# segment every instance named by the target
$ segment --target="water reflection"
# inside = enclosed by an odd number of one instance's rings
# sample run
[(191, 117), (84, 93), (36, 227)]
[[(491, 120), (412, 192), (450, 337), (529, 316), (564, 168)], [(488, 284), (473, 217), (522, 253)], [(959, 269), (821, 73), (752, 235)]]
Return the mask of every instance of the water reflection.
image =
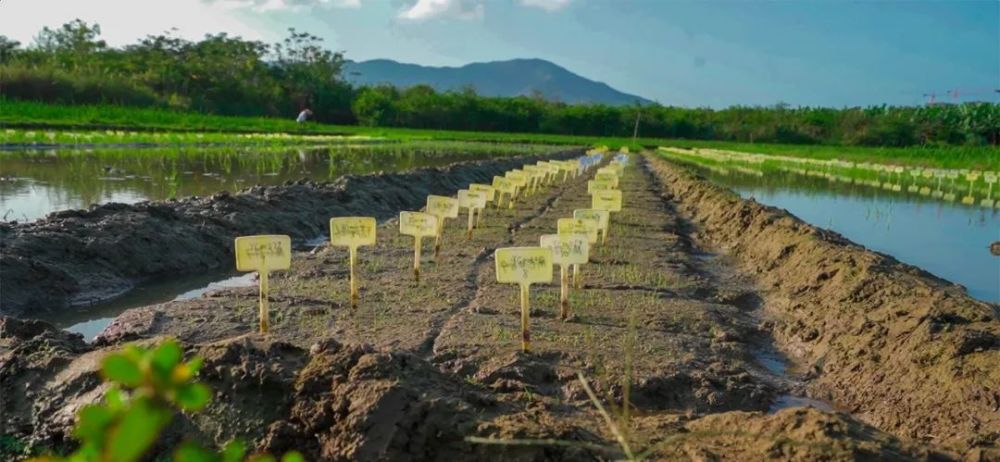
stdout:
[(60, 210), (85, 208), (91, 205), (112, 202), (130, 203), (179, 197), (208, 195), (221, 191), (235, 191), (257, 184), (279, 184), (289, 180), (308, 179), (318, 181), (329, 181), (345, 174), (403, 170), (499, 155), (549, 151), (553, 147), (472, 143), (417, 142), (353, 145), (342, 144), (311, 147), (245, 147), (127, 148), (84, 150), (29, 150), (0, 152), (0, 219), (30, 221)]
[(1000, 258), (991, 255), (988, 248), (991, 242), (1000, 240), (1000, 215), (994, 208), (941, 200), (932, 195), (908, 192), (906, 187), (895, 190), (860, 183), (832, 180), (822, 176), (808, 175), (786, 170), (755, 169), (744, 165), (733, 168), (703, 164), (689, 160), (672, 158), (716, 183), (734, 190), (745, 198), (752, 198), (762, 203), (783, 208), (805, 221), (837, 232), (849, 239), (868, 248), (891, 255), (903, 262), (920, 267), (938, 276), (966, 287), (970, 295), (991, 302), (1000, 302)]
[[(498, 156), (551, 152), (565, 147), (534, 145), (428, 141), (420, 142), (350, 145), (339, 144), (310, 147), (241, 148), (235, 147), (129, 148), (86, 150), (44, 150), (0, 151), (0, 215), (5, 220), (34, 220), (55, 211), (82, 208), (95, 204), (112, 202), (129, 203), (189, 196), (205, 196), (221, 191), (235, 191), (259, 184), (279, 184), (289, 180), (331, 181), (345, 174), (398, 171)], [(43, 319), (91, 339), (116, 316), (127, 309), (178, 299), (194, 298), (213, 288), (253, 284), (252, 279), (223, 272), (183, 278), (144, 283), (121, 297), (92, 306), (39, 314)]]

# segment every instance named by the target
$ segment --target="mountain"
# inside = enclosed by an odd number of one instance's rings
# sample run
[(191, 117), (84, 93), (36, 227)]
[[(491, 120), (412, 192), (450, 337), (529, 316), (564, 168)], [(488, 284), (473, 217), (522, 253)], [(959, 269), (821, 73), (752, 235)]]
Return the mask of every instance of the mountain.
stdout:
[(644, 104), (652, 102), (642, 97), (621, 92), (603, 83), (587, 79), (549, 61), (538, 59), (519, 59), (469, 64), (459, 67), (434, 67), (403, 63), (383, 58), (360, 62), (349, 61), (345, 63), (343, 74), (348, 81), (356, 85), (388, 84), (403, 88), (420, 84), (426, 84), (439, 91), (455, 90), (470, 86), (481, 96), (529, 96), (538, 91), (545, 99), (569, 103), (601, 103), (613, 105), (631, 104), (636, 101)]

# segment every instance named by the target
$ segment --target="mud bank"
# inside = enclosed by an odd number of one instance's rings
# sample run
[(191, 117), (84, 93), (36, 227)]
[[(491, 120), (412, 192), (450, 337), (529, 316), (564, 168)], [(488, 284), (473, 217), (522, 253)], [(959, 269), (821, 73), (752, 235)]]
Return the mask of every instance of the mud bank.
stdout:
[(329, 216), (359, 214), (385, 219), (403, 210), (420, 207), (427, 194), (450, 194), (472, 182), (489, 182), (495, 174), (542, 159), (570, 157), (579, 153), (568, 151), (547, 156), (526, 156), (460, 163), (440, 168), (429, 168), (390, 174), (349, 175), (330, 183), (298, 182), (272, 187), (255, 186), (235, 194), (220, 193), (209, 197), (134, 204), (106, 204), (89, 209), (58, 212), (35, 222), (13, 225), (0, 223), (0, 279), (4, 282), (0, 295), (0, 313), (16, 316), (39, 310), (59, 310), (93, 303), (120, 295), (142, 280), (201, 272), (232, 264), (232, 241), (235, 236), (264, 233), (285, 233), (296, 239), (307, 239), (325, 235)]
[[(39, 323), (6, 319), (0, 326), (0, 398), (11, 412), (0, 416), (0, 431), (42, 448), (63, 445), (75, 410), (103, 394), (96, 372), (99, 357), (129, 341), (152, 342), (169, 335), (185, 343), (187, 353), (205, 358), (201, 377), (216, 393), (209, 409), (177, 424), (167, 440), (196, 436), (219, 443), (238, 436), (258, 447), (276, 452), (295, 447), (314, 460), (603, 460), (624, 458), (625, 453), (576, 378), (584, 374), (606, 408), (620, 408), (630, 383), (630, 423), (623, 424), (632, 452), (648, 460), (881, 460), (922, 460), (939, 455), (925, 446), (897, 438), (846, 415), (799, 407), (766, 413), (780, 396), (805, 392), (794, 379), (775, 374), (757, 360), (756, 352), (769, 346), (770, 337), (752, 314), (760, 295), (722, 258), (707, 258), (673, 204), (662, 199), (662, 187), (648, 171), (634, 165), (620, 181), (626, 204), (613, 220), (609, 243), (594, 248), (590, 264), (582, 266), (582, 288), (570, 291), (571, 321), (559, 320), (558, 286), (536, 285), (532, 290), (532, 353), (521, 354), (517, 287), (497, 284), (492, 253), (498, 247), (537, 244), (540, 235), (554, 232), (557, 220), (590, 205), (583, 177), (519, 201), (514, 209), (489, 209), (481, 227), (467, 241), (461, 223), (450, 222), (445, 229), (444, 246), (436, 259), (425, 253), (421, 285), (411, 281), (412, 239), (400, 236), (391, 220), (378, 228), (378, 243), (359, 252), (360, 306), (353, 310), (347, 301), (346, 251), (328, 247), (294, 254), (292, 270), (271, 275), (271, 331), (266, 337), (255, 333), (256, 293), (252, 288), (222, 289), (196, 300), (167, 303), (123, 312), (91, 345)], [(468, 436), (500, 440), (501, 444), (470, 442)]]
[[(186, 346), (186, 354), (205, 358), (201, 380), (215, 390), (215, 397), (207, 409), (193, 416), (180, 415), (160, 439), (159, 454), (192, 437), (206, 444), (221, 444), (236, 436), (250, 441), (259, 449), (278, 453), (295, 448), (312, 460), (342, 461), (411, 460), (512, 460), (517, 461), (621, 459), (624, 455), (608, 434), (602, 434), (598, 416), (585, 410), (586, 402), (564, 403), (501, 392), (443, 371), (416, 355), (375, 351), (369, 345), (344, 345), (328, 338), (305, 350), (256, 333), (217, 342)], [(737, 412), (708, 415), (665, 413), (637, 416), (630, 439), (644, 441), (644, 459), (699, 460), (776, 459), (802, 461), (923, 460), (931, 454), (840, 414), (830, 414), (807, 408), (795, 408), (772, 414)], [(0, 416), (0, 432), (38, 450), (73, 447), (70, 435), (74, 413), (82, 406), (97, 400), (105, 390), (99, 384), (99, 359), (106, 351), (87, 351), (81, 340), (45, 325), (0, 316), (0, 386), (5, 392), (0, 399), (7, 412)], [(468, 441), (469, 436), (495, 440), (535, 440), (535, 444), (482, 444)], [(53, 351), (43, 352), (45, 342), (60, 345)], [(74, 353), (79, 355), (73, 362), (59, 359)], [(560, 440), (571, 444), (544, 444), (543, 440)], [(17, 461), (18, 455), (0, 453)]]
[(810, 225), (784, 211), (749, 201), (652, 155), (648, 162), (682, 215), (693, 221), (703, 241), (731, 256), (762, 287), (771, 330), (782, 348), (808, 373), (810, 390), (884, 431), (954, 451), (969, 457), (1000, 458), (1000, 317), (997, 306), (971, 299), (961, 288), (890, 257), (866, 250), (838, 235)]

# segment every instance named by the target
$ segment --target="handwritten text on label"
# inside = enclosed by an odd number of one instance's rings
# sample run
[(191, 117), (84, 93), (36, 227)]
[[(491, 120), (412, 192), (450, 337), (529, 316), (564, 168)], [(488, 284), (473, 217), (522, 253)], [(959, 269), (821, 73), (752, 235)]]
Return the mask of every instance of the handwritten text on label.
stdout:
[(290, 237), (286, 235), (259, 235), (238, 237), (235, 241), (237, 271), (266, 271), (288, 269), (290, 265), (291, 255), (291, 246)]
[(551, 282), (553, 269), (552, 251), (548, 248), (532, 247), (515, 247), (511, 248), (502, 248), (495, 251), (495, 257), (497, 277), (497, 281), (501, 283), (513, 283), (526, 284)]
[(338, 246), (353, 247), (374, 245), (376, 241), (376, 220), (372, 217), (334, 217), (330, 221), (331, 245)]

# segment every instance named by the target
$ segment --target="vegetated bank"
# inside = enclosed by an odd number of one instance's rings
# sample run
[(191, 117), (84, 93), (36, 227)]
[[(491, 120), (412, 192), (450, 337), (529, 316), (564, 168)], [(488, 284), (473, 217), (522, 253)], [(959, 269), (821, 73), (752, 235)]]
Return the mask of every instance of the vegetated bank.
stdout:
[[(512, 209), (490, 209), (470, 241), (461, 225), (449, 223), (439, 258), (426, 257), (422, 284), (411, 281), (412, 239), (400, 235), (393, 219), (378, 228), (378, 244), (359, 251), (360, 307), (349, 308), (345, 250), (328, 247), (294, 255), (292, 270), (271, 276), (272, 331), (268, 336), (256, 334), (256, 289), (223, 289), (192, 301), (168, 303), (124, 312), (92, 345), (40, 323), (5, 319), (0, 330), (0, 398), (8, 410), (0, 429), (42, 447), (64, 444), (72, 410), (100, 394), (96, 379), (98, 358), (127, 341), (155, 342), (163, 335), (175, 336), (206, 360), (201, 377), (220, 395), (203, 413), (186, 418), (169, 432), (168, 442), (192, 435), (223, 441), (238, 435), (273, 453), (295, 448), (318, 460), (363, 460), (411, 458), (429, 460), (582, 460), (622, 458), (628, 453), (650, 459), (759, 459), (822, 460), (961, 458), (988, 460), (997, 455), (995, 403), (985, 391), (997, 389), (996, 313), (945, 282), (842, 241), (781, 212), (753, 204), (655, 160), (637, 162), (622, 179), (624, 210), (613, 217), (609, 243), (595, 248), (590, 263), (582, 266), (583, 288), (571, 291), (571, 321), (558, 320), (558, 287), (541, 285), (532, 288), (532, 354), (521, 354), (516, 287), (495, 283), (494, 248), (537, 244), (540, 235), (555, 233), (556, 221), (590, 205), (584, 176), (522, 200)], [(775, 406), (785, 396), (831, 398), (833, 405), (850, 413)], [(776, 347), (798, 359), (790, 373), (759, 359)], [(576, 373), (582, 372), (613, 417), (610, 426), (589, 398)], [(854, 370), (856, 386), (874, 396), (848, 395), (840, 384)], [(855, 283), (844, 284), (853, 260), (861, 271)], [(845, 263), (835, 275), (823, 261)], [(722, 237), (735, 243), (732, 248), (719, 245)], [(882, 377), (868, 374), (883, 364)]]
[[(1000, 147), (968, 145), (917, 145), (904, 147), (852, 146), (824, 144), (779, 144), (697, 140), (646, 137), (573, 135), (492, 131), (470, 131), (336, 125), (317, 123), (298, 124), (291, 120), (275, 118), (208, 115), (151, 108), (137, 108), (103, 105), (59, 105), (13, 100), (0, 100), (5, 109), (0, 115), (0, 128), (11, 132), (0, 131), (0, 143), (47, 143), (69, 146), (87, 141), (60, 135), (63, 131), (112, 131), (111, 135), (98, 133), (105, 141), (126, 142), (137, 137), (157, 143), (197, 143), (209, 138), (223, 143), (278, 142), (293, 140), (310, 141), (310, 136), (358, 137), (386, 141), (437, 140), (589, 146), (628, 147), (633, 150), (663, 146), (687, 148), (710, 148), (824, 159), (832, 159), (941, 168), (1000, 170)], [(243, 136), (250, 134), (271, 134), (278, 138), (269, 141), (266, 136), (259, 139)], [(25, 138), (25, 131), (33, 133), (30, 140)]]
[(0, 223), (0, 275), (4, 282), (0, 305), (3, 313), (16, 315), (39, 310), (60, 310), (94, 303), (120, 295), (144, 280), (204, 272), (231, 264), (233, 239), (237, 236), (264, 233), (286, 233), (297, 239), (310, 239), (325, 235), (329, 217), (362, 213), (385, 220), (401, 210), (418, 206), (428, 194), (450, 194), (471, 182), (489, 182), (497, 173), (544, 158), (564, 158), (575, 155), (575, 150), (548, 155), (504, 157), (484, 161), (457, 163), (449, 167), (420, 169), (400, 173), (345, 176), (331, 183), (300, 181), (278, 186), (256, 186), (234, 194), (220, 193), (208, 197), (146, 202), (131, 205), (115, 203), (54, 213), (43, 219), (22, 224)]

